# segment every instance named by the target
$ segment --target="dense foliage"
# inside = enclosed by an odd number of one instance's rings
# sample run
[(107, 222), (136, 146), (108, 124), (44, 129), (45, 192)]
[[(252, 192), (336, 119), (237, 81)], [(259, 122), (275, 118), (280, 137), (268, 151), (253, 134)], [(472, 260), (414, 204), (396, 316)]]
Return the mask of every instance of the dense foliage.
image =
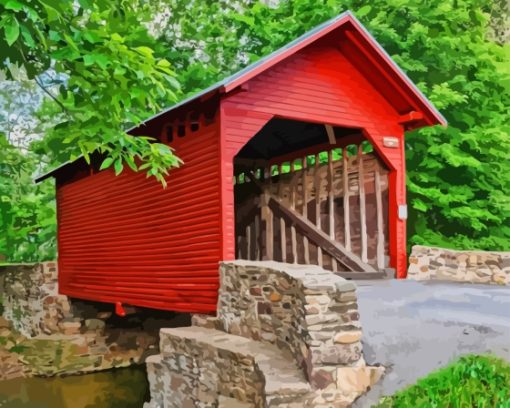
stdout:
[(393, 396), (384, 399), (377, 407), (382, 408), (417, 407), (457, 408), (468, 407), (510, 407), (510, 364), (498, 358), (490, 356), (479, 356), (469, 355), (461, 358), (456, 362), (418, 381), (417, 384), (397, 393)]
[[(125, 163), (134, 169), (139, 168), (163, 181), (168, 169), (179, 164), (179, 160), (167, 146), (143, 137), (135, 138), (127, 136), (124, 130), (160, 110), (162, 106), (175, 101), (179, 92), (179, 86), (169, 62), (164, 58), (163, 49), (148, 31), (147, 22), (151, 20), (150, 10), (140, 1), (0, 0), (0, 44), (2, 68), (0, 72), (0, 191), (0, 256), (10, 261), (29, 261), (55, 258), (55, 222), (54, 189), (50, 181), (36, 187), (32, 181), (35, 173), (43, 171), (42, 163), (52, 166), (83, 154), (87, 160), (91, 151), (99, 150), (108, 156), (103, 163), (103, 169), (112, 165), (119, 174)], [(44, 134), (44, 139), (29, 147), (33, 132)], [(13, 145), (23, 150), (11, 149)], [(41, 103), (41, 95), (47, 98)]]
[[(510, 48), (487, 39), (491, 29), (489, 17), (495, 2), (488, 0), (435, 0), (424, 2), (401, 0), (377, 0), (370, 2), (355, 0), (288, 0), (271, 7), (255, 1), (241, 8), (241, 2), (226, 1), (210, 4), (192, 1), (190, 7), (180, 7), (182, 0), (169, 1), (178, 18), (170, 20), (166, 36), (171, 59), (180, 72), (179, 77), (184, 90), (196, 90), (287, 43), (309, 29), (347, 9), (351, 9), (418, 86), (445, 115), (449, 123), (448, 128), (435, 127), (413, 132), (407, 136), (408, 200), (410, 204), (409, 242), (447, 247), (510, 250), (510, 163), (508, 159), (510, 150)], [(496, 3), (498, 13), (504, 9)]]
[(56, 238), (54, 189), (51, 183), (43, 183), (36, 186), (32, 181), (37, 159), (32, 153), (23, 153), (17, 148), (8, 143), (4, 135), (0, 135), (0, 255), (7, 255), (10, 262), (26, 262), (50, 259), (55, 259)]
[[(13, 68), (21, 66), (29, 79), (33, 79), (62, 111), (58, 121), (46, 136), (55, 142), (52, 150), (47, 152), (73, 159), (81, 152), (87, 160), (90, 152), (98, 150), (109, 155), (104, 164), (105, 168), (113, 164), (117, 173), (121, 172), (124, 162), (134, 169), (141, 166), (164, 183), (163, 175), (170, 167), (178, 165), (178, 161), (166, 145), (152, 142), (144, 137), (128, 137), (124, 130), (161, 109), (160, 101), (167, 103), (177, 100), (175, 93), (179, 88), (169, 62), (158, 53), (158, 44), (143, 23), (151, 17), (139, 1), (40, 0), (0, 0), (0, 47), (4, 61), (9, 63), (11, 69), (5, 70), (8, 79), (17, 79)], [(60, 74), (57, 85), (43, 82), (40, 76), (50, 68)]]
[[(280, 1), (222, 0), (211, 2), (197, 0), (115, 1), (0, 0), (0, 49), (6, 50), (10, 68), (4, 71), (9, 79), (32, 78), (47, 98), (38, 108), (39, 123), (49, 125), (44, 138), (30, 148), (39, 155), (23, 154), (24, 161), (55, 163), (98, 149), (110, 156), (105, 163), (121, 171), (123, 162), (134, 168), (139, 166), (161, 180), (165, 170), (178, 164), (178, 160), (167, 147), (143, 138), (128, 138), (123, 130), (178, 99), (200, 90), (287, 43), (311, 28), (347, 9), (351, 9), (420, 88), (450, 121), (447, 129), (439, 127), (420, 130), (407, 135), (408, 199), (410, 206), (409, 230), (410, 242), (450, 247), (510, 250), (510, 160), (510, 50), (504, 43), (508, 33), (507, 20), (499, 15), (506, 6), (499, 0), (494, 4), (489, 0), (431, 0), (427, 2), (404, 0), (292, 0)], [(38, 255), (27, 257), (16, 250), (26, 230), (16, 227), (19, 240), (11, 240), (5, 252), (10, 260), (46, 258), (43, 247)], [(0, 183), (9, 178), (9, 158), (2, 156)], [(50, 194), (51, 188), (26, 185), (26, 194)], [(16, 214), (18, 205), (7, 187), (3, 195), (10, 198), (10, 211)], [(34, 202), (25, 220), (38, 219), (38, 205)], [(41, 232), (40, 245), (53, 242)], [(2, 124), (0, 103), (0, 132), (8, 132)], [(29, 172), (36, 166), (24, 164)], [(46, 204), (52, 200), (40, 197)]]

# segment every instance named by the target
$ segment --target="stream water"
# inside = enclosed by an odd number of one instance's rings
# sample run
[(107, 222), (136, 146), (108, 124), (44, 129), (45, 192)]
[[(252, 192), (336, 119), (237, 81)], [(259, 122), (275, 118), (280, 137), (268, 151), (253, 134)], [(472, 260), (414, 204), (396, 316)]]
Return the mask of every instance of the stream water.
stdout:
[(146, 376), (145, 366), (137, 366), (75, 376), (43, 378), (21, 378), (0, 382), (0, 408), (141, 408), (149, 398), (148, 384)]

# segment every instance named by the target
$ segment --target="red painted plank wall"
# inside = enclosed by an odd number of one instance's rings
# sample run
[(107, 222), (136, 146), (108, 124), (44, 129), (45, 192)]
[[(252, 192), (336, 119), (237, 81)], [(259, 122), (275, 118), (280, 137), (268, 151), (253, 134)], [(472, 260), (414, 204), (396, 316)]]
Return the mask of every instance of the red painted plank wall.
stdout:
[(215, 311), (218, 285), (218, 263), (221, 258), (221, 222), (219, 218), (221, 202), (218, 181), (220, 174), (218, 121), (191, 133), (188, 128), (185, 137), (174, 136), (172, 145), (184, 163), (183, 167), (171, 171), (166, 190), (153, 179), (126, 169), (117, 178), (111, 169), (59, 187), (57, 193), (59, 228), (59, 258), (60, 292), (71, 296), (106, 302), (118, 302), (152, 308), (192, 312)]
[(391, 265), (396, 267), (399, 275), (405, 274), (406, 264), (405, 241), (405, 222), (396, 218), (398, 204), (405, 204), (405, 175), (404, 150), (385, 148), (382, 143), (382, 138), (389, 135), (399, 137), (403, 147), (403, 128), (398, 124), (399, 114), (375, 88), (372, 84), (378, 80), (376, 72), (374, 81), (370, 82), (360, 72), (350, 60), (349, 55), (341, 52), (340, 44), (322, 42), (307, 47), (250, 80), (244, 90), (227, 96), (221, 101), (222, 151), (222, 161), (225, 165), (222, 171), (222, 187), (224, 216), (223, 229), (229, 232), (228, 242), (224, 243), (224, 259), (234, 258), (234, 242), (230, 240), (233, 224), (233, 209), (232, 172), (230, 167), (234, 156), (271, 117), (276, 116), (311, 122), (316, 122), (340, 126), (362, 128), (378, 152), (391, 169), (390, 182), (390, 239)]

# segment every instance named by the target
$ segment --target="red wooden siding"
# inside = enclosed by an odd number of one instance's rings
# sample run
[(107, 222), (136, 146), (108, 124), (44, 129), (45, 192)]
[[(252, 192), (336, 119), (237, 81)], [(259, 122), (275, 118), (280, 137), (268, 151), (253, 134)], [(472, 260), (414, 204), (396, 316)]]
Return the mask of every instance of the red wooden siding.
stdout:
[(238, 111), (238, 115), (233, 114), (231, 109), (227, 115), (223, 109), (221, 111), (221, 158), (222, 166), (221, 173), (222, 211), (221, 215), (222, 221), (222, 245), (223, 251), (222, 256), (223, 260), (231, 260), (235, 259), (235, 227), (234, 204), (233, 167), (233, 158), (238, 151), (243, 147), (247, 140), (254, 135), (271, 119), (272, 115), (261, 113), (245, 111)]
[[(406, 221), (398, 219), (398, 206), (406, 204), (405, 179), (404, 130), (434, 124), (446, 124), (444, 119), (382, 50), (351, 14), (347, 12), (315, 29), (255, 64), (164, 111), (152, 117), (144, 124), (128, 131), (132, 136), (151, 135), (167, 142), (167, 131), (171, 126), (173, 133), (170, 144), (184, 163), (181, 168), (170, 171), (167, 190), (153, 179), (126, 169), (116, 178), (112, 170), (93, 173), (83, 159), (62, 166), (38, 178), (39, 182), (50, 176), (57, 177), (57, 194), (60, 291), (70, 296), (105, 302), (118, 302), (150, 308), (190, 312), (215, 312), (218, 284), (218, 261), (235, 259), (235, 228), (233, 166), (234, 157), (253, 136), (275, 117), (355, 129), (354, 134), (346, 136), (338, 144), (363, 137), (368, 139), (388, 169), (388, 215), (390, 264), (401, 278), (406, 275)], [(387, 136), (397, 137), (399, 148), (384, 147), (382, 139)], [(317, 153), (322, 147), (305, 148)]]
[[(298, 52), (247, 82), (245, 90), (228, 95), (222, 101), (222, 171), (223, 229), (230, 233), (224, 237), (224, 259), (234, 259), (233, 216), (233, 201), (231, 164), (234, 156), (271, 117), (276, 116), (297, 120), (322, 123), (346, 127), (363, 128), (365, 135), (371, 142), (390, 169), (390, 221), (390, 249), (391, 265), (397, 269), (398, 276), (405, 276), (406, 263), (405, 240), (405, 222), (397, 219), (398, 204), (405, 204), (404, 150), (403, 129), (398, 123), (400, 115), (375, 88), (373, 84), (385, 79), (377, 75), (369, 81), (340, 49), (337, 43), (320, 41)], [(382, 141), (384, 136), (397, 136), (400, 140), (401, 149), (384, 148)]]
[(171, 171), (166, 190), (153, 179), (126, 169), (118, 178), (110, 169), (59, 187), (57, 193), (59, 221), (59, 255), (60, 291), (70, 296), (106, 302), (119, 302), (152, 308), (192, 312), (213, 312), (216, 308), (218, 281), (218, 263), (221, 258), (221, 223), (218, 215), (221, 211), (221, 199), (218, 184), (214, 181), (220, 178), (218, 122), (202, 127), (194, 133), (187, 126), (185, 137), (175, 136), (172, 145), (184, 163), (183, 167)]

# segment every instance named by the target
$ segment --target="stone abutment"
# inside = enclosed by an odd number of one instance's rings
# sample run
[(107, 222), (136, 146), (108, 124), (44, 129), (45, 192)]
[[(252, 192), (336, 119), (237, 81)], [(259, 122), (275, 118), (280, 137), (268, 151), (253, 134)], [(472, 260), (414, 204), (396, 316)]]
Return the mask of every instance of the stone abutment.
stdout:
[(239, 260), (220, 264), (220, 285), (217, 316), (194, 315), (192, 319), (193, 327), (161, 330), (160, 354), (147, 360), (152, 400), (146, 406), (151, 408), (204, 407), (347, 407), (382, 376), (384, 367), (368, 367), (364, 361), (361, 339), (362, 333), (356, 299), (356, 288), (353, 283), (317, 266)]

